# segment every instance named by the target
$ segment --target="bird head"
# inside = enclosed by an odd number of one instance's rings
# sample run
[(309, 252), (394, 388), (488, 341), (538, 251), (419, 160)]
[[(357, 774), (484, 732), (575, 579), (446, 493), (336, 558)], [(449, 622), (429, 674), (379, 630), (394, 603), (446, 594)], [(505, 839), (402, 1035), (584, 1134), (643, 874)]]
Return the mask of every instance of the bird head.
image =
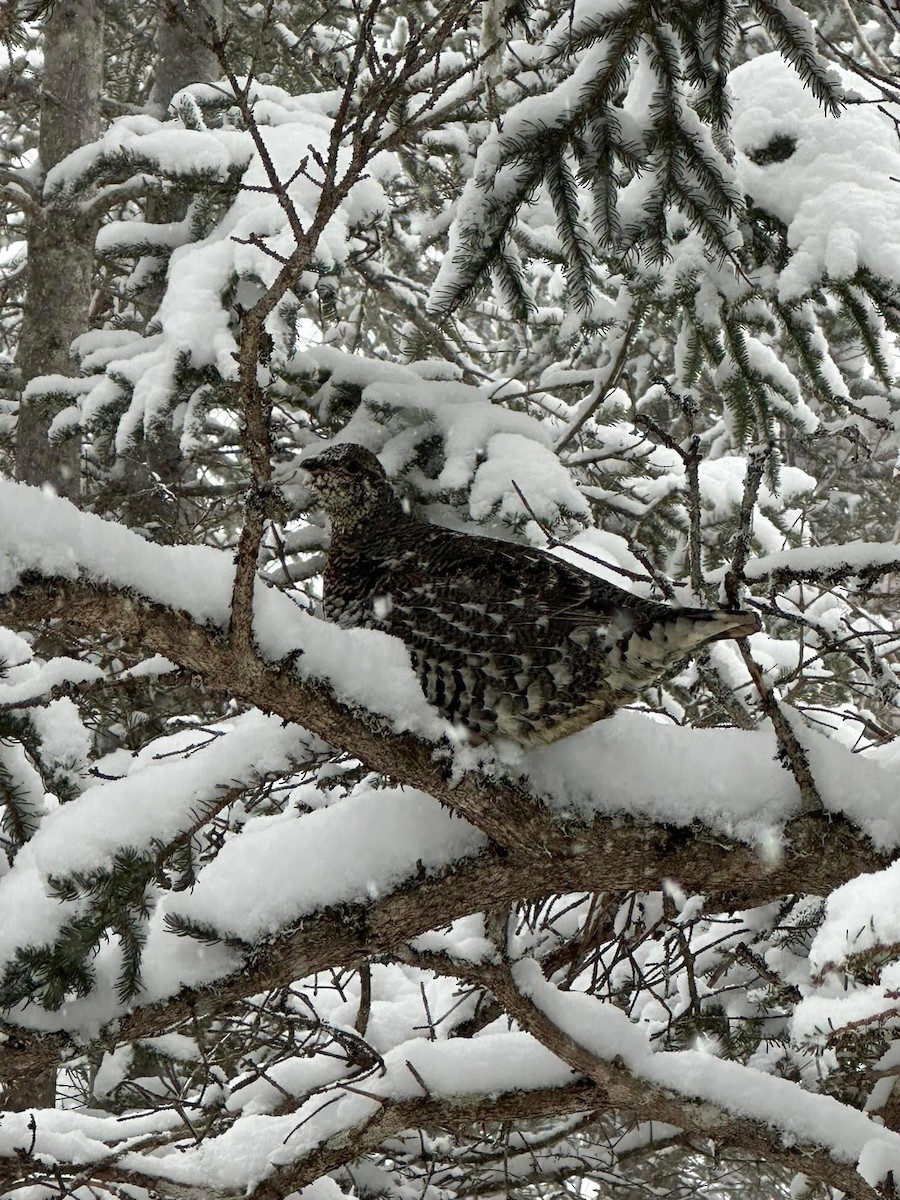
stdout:
[(344, 524), (355, 524), (366, 519), (372, 514), (398, 504), (383, 468), (374, 454), (356, 443), (346, 443), (330, 447), (303, 461), (301, 466), (311, 474), (311, 490), (333, 522)]

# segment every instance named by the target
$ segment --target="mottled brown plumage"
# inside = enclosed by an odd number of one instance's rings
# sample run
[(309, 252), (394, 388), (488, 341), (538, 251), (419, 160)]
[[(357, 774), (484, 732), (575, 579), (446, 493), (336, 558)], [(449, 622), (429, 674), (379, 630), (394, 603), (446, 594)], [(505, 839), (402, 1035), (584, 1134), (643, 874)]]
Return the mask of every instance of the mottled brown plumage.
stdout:
[(329, 448), (302, 465), (312, 474), (313, 488), (331, 521), (331, 543), (324, 580), (326, 617), (344, 627), (372, 627), (400, 637), (408, 647), (427, 700), (476, 740), (506, 737), (526, 746), (552, 742), (611, 714), (634, 699), (642, 689), (670, 675), (699, 648), (714, 640), (747, 636), (760, 628), (757, 618), (749, 613), (674, 607), (632, 595), (553, 556), (522, 545), (459, 533), (431, 525), (409, 514), (394, 493), (376, 456), (359, 445), (345, 444)]

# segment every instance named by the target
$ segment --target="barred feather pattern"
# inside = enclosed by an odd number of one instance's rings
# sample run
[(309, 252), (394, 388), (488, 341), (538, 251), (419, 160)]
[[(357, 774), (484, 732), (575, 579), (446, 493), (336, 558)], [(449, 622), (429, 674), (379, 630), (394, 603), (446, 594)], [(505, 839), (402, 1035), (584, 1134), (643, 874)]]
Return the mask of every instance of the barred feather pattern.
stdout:
[(636, 596), (548, 554), (523, 545), (451, 531), (425, 522), (405, 511), (374, 454), (360, 446), (346, 442), (303, 461), (331, 525), (331, 542), (324, 579), (325, 616), (340, 626), (374, 628), (401, 638), (408, 648), (427, 700), (475, 742), (504, 737), (527, 747), (553, 742), (611, 714), (637, 697), (641, 690), (670, 676), (701, 647), (718, 639), (744, 637), (759, 630), (758, 617), (746, 612), (677, 607)]

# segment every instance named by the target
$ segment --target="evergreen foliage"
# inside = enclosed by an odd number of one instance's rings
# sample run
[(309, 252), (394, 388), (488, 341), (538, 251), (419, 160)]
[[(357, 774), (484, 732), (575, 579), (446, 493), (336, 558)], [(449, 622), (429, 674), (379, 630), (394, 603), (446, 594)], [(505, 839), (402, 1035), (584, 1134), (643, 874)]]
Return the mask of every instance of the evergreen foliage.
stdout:
[[(0, 609), (0, 1004), (11, 1053), (63, 1047), (65, 1109), (39, 1115), (30, 1151), (12, 1111), (0, 1123), (2, 1195), (244, 1193), (455, 1197), (503, 1190), (519, 1198), (601, 1188), (719, 1195), (890, 1192), (892, 1178), (809, 1134), (809, 1101), (839, 1100), (847, 1123), (881, 1113), (885, 1164), (893, 1153), (897, 943), (884, 779), (898, 727), (896, 488), (900, 271), (896, 67), (900, 28), (884, 4), (733, 0), (445, 3), (230, 4), (221, 28), (197, 5), (185, 6), (220, 61), (218, 78), (191, 82), (163, 113), (152, 102), (156, 5), (115, 0), (107, 14), (106, 130), (44, 175), (35, 160), (41, 33), (36, 6), (10, 7), (0, 174), (0, 371), (11, 387), (0, 405), (0, 471), (12, 477), (18, 401), (13, 355), (21, 330), (23, 223), (65, 215), (99, 227), (91, 324), (73, 342), (79, 372), (32, 379), (25, 398), (56, 407), (55, 444), (81, 439), (84, 512), (139, 532), (148, 566), (135, 568), (135, 542), (102, 542), (108, 557), (86, 567), (92, 524), (0, 529), (0, 589), (26, 597)], [(331, 643), (328, 625), (293, 643), (294, 617), (317, 608), (328, 535), (301, 468), (305, 451), (337, 437), (376, 449), (403, 500), (437, 523), (550, 547), (630, 588), (683, 604), (741, 603), (763, 615), (767, 629), (746, 648), (714, 647), (614, 727), (633, 762), (572, 757), (552, 835), (528, 847), (528, 893), (503, 890), (536, 818), (507, 776), (521, 765), (468, 746), (451, 761), (378, 756), (393, 734), (424, 734), (415, 691), (403, 711), (376, 708), (402, 686), (404, 668), (370, 643)], [(627, 885), (577, 875), (594, 845), (585, 810), (613, 847), (630, 817), (643, 841), (618, 857)], [(823, 875), (806, 841), (796, 886), (779, 875), (783, 821), (822, 818)], [(717, 1084), (712, 1097), (643, 1071), (630, 1033)], [(696, 729), (725, 747), (685, 801), (678, 755)], [(291, 684), (326, 697), (324, 677), (346, 703), (347, 737), (314, 706), (287, 709)], [(761, 1116), (724, 1078), (791, 1086), (796, 1100)], [(672, 791), (629, 806), (645, 762), (672, 750)], [(514, 1075), (534, 1047), (566, 1068), (565, 1083)], [(758, 811), (733, 816), (727, 792), (744, 793), (744, 762), (760, 775)], [(465, 807), (473, 768), (498, 796), (489, 813)], [(509, 1068), (509, 1085), (481, 1081), (472, 1049)], [(680, 883), (693, 845), (712, 880)], [(622, 809), (592, 808), (598, 773)], [(20, 626), (18, 612), (46, 583), (49, 598)], [(75, 584), (95, 587), (89, 632)], [(737, 858), (753, 843), (738, 881), (716, 860)], [(252, 1128), (258, 1165), (237, 1173)], [(503, 845), (504, 804), (523, 817)], [(467, 871), (482, 885), (444, 901)], [(768, 892), (756, 853), (782, 885)], [(243, 643), (246, 672), (225, 671)], [(656, 876), (658, 844), (675, 867)], [(540, 986), (518, 969), (540, 963)]]

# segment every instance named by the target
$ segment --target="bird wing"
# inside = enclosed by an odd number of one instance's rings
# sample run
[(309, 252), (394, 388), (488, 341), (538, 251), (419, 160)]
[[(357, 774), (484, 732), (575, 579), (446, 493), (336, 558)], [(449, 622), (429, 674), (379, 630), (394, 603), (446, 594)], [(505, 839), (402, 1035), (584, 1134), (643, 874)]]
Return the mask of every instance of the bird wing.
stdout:
[(380, 627), (411, 640), (433, 640), (443, 645), (483, 652), (504, 653), (527, 641), (529, 648), (554, 647), (580, 628), (600, 632), (613, 623), (623, 632), (652, 619), (650, 610), (670, 611), (664, 606), (635, 597), (556, 558), (529, 547), (420, 525), (415, 543), (405, 546), (400, 554), (382, 561), (372, 578), (377, 578), (375, 589), (383, 598)]
[[(534, 548), (491, 538), (477, 538), (436, 529), (432, 549), (436, 560), (433, 576), (448, 597), (472, 593), (471, 599), (486, 598), (506, 611), (511, 624), (533, 623), (541, 619), (557, 622), (567, 631), (582, 626), (592, 628), (605, 623), (617, 612), (624, 609), (635, 623), (663, 619), (672, 611), (665, 604), (634, 595), (559, 558)], [(466, 563), (465, 572), (451, 569), (452, 561)]]

